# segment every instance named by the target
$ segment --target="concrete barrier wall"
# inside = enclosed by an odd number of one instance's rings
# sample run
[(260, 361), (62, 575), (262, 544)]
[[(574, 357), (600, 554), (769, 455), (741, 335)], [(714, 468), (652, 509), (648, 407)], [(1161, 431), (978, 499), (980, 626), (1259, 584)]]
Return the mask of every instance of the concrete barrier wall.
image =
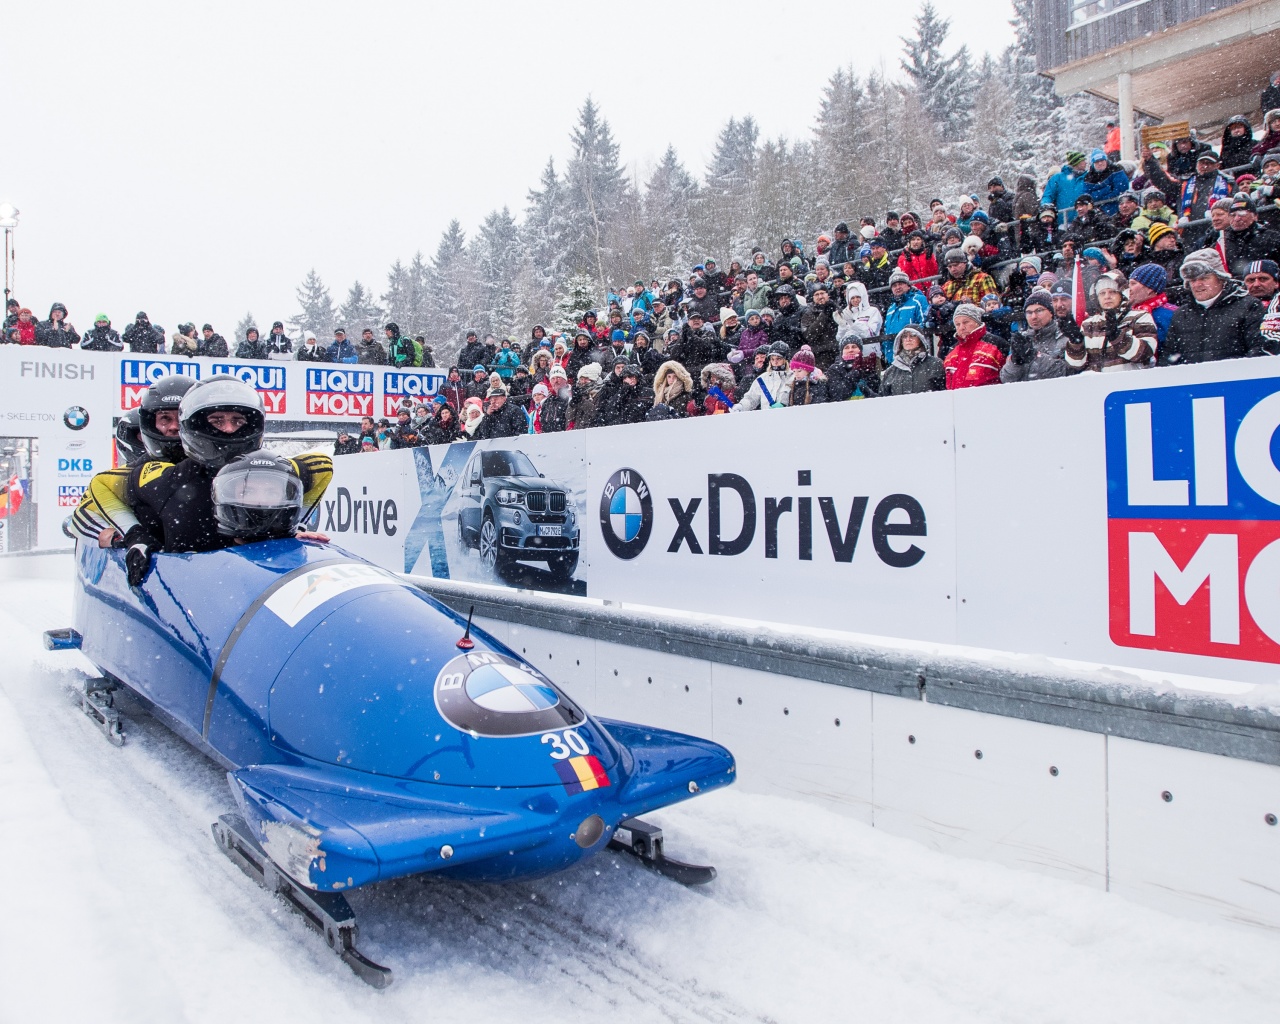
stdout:
[(605, 604), (595, 601), (416, 578), (415, 582), (464, 614), (474, 606), (478, 624), (547, 672), (599, 716), (628, 719), (713, 737), (739, 758), (739, 784), (751, 791), (809, 799), (940, 851), (1023, 867), (1115, 892), (1182, 913), (1280, 929), (1280, 781), (1280, 720), (1270, 708), (1241, 706), (1224, 696), (1107, 678), (1105, 670), (1077, 675), (1037, 665), (1019, 672), (974, 652), (895, 647), (859, 637)]

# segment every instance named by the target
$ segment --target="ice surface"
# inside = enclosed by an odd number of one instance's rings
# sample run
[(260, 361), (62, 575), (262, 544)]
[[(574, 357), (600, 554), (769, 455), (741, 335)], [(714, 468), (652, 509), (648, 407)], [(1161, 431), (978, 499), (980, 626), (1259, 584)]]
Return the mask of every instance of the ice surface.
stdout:
[(396, 970), (393, 988), (378, 994), (360, 983), (292, 913), (249, 881), (216, 849), (208, 825), (233, 805), (221, 771), (143, 715), (127, 714), (128, 746), (114, 749), (75, 706), (75, 687), (87, 667), (77, 654), (43, 652), (38, 632), (70, 622), (70, 584), (51, 580), (0, 581), (0, 834), (0, 869), (8, 912), (0, 936), (0, 1019), (5, 1022), (372, 1021), (566, 1022), (601, 1014), (630, 1021), (929, 1022), (1272, 1021), (1280, 935), (1239, 926), (1186, 921), (1078, 886), (987, 863), (950, 858), (801, 802), (724, 790), (657, 816), (674, 857), (716, 864), (721, 877), (704, 890), (686, 890), (615, 855), (601, 855), (561, 875), (531, 883), (485, 886), (408, 879), (351, 893), (367, 954)]

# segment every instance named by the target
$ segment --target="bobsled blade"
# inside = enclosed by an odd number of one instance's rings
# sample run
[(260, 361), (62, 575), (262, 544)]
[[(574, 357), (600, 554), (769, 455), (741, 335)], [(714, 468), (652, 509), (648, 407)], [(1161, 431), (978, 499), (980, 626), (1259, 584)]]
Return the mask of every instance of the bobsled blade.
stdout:
[(82, 636), (73, 627), (60, 628), (48, 630), (43, 633), (43, 645), (46, 650), (77, 650), (81, 648), (82, 642)]
[(233, 813), (221, 816), (211, 827), (215, 840), (226, 855), (247, 875), (265, 888), (283, 898), (309, 926), (322, 935), (327, 943), (361, 980), (375, 988), (386, 988), (393, 980), (392, 971), (370, 960), (354, 946), (359, 932), (354, 913), (342, 893), (315, 892), (305, 889), (277, 868), (257, 841), (241, 816)]
[(681, 884), (688, 886), (706, 884), (716, 877), (715, 867), (693, 865), (669, 858), (665, 855), (662, 829), (637, 818), (624, 819), (617, 827), (618, 831), (625, 830), (630, 834), (630, 843), (622, 841), (616, 833), (608, 844), (608, 848), (630, 854), (638, 858), (644, 865)]
[(107, 679), (97, 678), (85, 680), (80, 700), (81, 709), (102, 731), (108, 740), (116, 746), (123, 746), (126, 740), (119, 712), (114, 705), (113, 691), (119, 687)]

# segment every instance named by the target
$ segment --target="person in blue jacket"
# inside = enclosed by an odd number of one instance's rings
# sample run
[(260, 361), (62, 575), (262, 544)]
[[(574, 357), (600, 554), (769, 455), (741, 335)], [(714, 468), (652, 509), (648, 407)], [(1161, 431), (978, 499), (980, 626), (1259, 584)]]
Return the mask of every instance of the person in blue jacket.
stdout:
[(1111, 162), (1102, 149), (1094, 149), (1090, 155), (1090, 167), (1084, 178), (1085, 188), (1105, 217), (1115, 218), (1119, 212), (1118, 203), (1119, 197), (1130, 189), (1130, 179), (1123, 170)]
[(1048, 179), (1041, 201), (1042, 205), (1051, 204), (1058, 210), (1059, 224), (1065, 226), (1075, 218), (1075, 200), (1086, 191), (1086, 184), (1084, 180), (1087, 170), (1084, 153), (1076, 151), (1066, 153), (1065, 162), (1061, 170)]
[(895, 269), (889, 278), (889, 285), (894, 299), (885, 311), (882, 332), (885, 336), (894, 337), (906, 326), (922, 326), (929, 311), (927, 300), (922, 292), (913, 287), (907, 274), (900, 269)]
[(329, 349), (329, 361), (335, 363), (358, 363), (359, 355), (353, 343), (347, 338), (344, 330), (336, 329), (334, 340)]

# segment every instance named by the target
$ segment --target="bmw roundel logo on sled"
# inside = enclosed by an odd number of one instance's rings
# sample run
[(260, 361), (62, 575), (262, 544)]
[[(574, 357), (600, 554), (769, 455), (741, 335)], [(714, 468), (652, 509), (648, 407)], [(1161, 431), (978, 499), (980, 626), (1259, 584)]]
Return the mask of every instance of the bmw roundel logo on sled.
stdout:
[(435, 701), (440, 714), (457, 729), (476, 735), (492, 737), (520, 736), (581, 724), (586, 715), (542, 674), (512, 658), (491, 652), (475, 651), (452, 658), (440, 671), (435, 684)]
[(71, 406), (64, 412), (63, 417), (64, 424), (70, 429), (78, 431), (83, 429), (89, 424), (89, 414), (85, 408), (81, 406)]
[(642, 476), (633, 469), (625, 468), (617, 471), (609, 478), (603, 490), (600, 505), (600, 522), (603, 538), (610, 551), (618, 558), (628, 560), (637, 557), (646, 546), (652, 530), (653, 520), (653, 505), (651, 492)]

